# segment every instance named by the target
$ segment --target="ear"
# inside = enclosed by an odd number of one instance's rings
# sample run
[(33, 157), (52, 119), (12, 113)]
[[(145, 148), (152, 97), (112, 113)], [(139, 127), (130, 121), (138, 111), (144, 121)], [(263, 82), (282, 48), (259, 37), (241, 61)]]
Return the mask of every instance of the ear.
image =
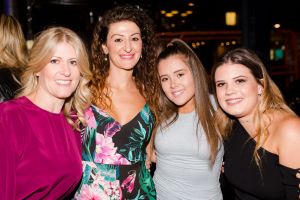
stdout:
[(264, 89), (263, 84), (263, 82), (262, 79), (258, 85), (258, 94), (259, 96), (262, 95)]
[(108, 49), (106, 45), (104, 44), (102, 44), (102, 49), (105, 54), (108, 54)]

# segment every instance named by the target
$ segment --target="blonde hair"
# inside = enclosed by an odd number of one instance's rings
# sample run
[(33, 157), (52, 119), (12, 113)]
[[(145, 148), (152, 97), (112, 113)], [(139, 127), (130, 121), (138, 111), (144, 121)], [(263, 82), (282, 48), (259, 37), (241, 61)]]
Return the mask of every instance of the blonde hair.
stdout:
[[(195, 111), (198, 117), (198, 124), (201, 124), (204, 130), (207, 139), (210, 146), (210, 155), (211, 163), (213, 164), (216, 158), (217, 154), (219, 150), (220, 143), (222, 142), (221, 137), (216, 128), (213, 121), (213, 116), (214, 110), (210, 100), (208, 83), (207, 76), (206, 72), (199, 58), (189, 46), (183, 41), (179, 39), (173, 39), (167, 46), (159, 55), (157, 61), (157, 66), (160, 61), (174, 55), (182, 55), (192, 74), (195, 85)], [(160, 87), (159, 103), (160, 113), (158, 120), (159, 125), (165, 124), (168, 126), (177, 120), (178, 116), (178, 106), (177, 106), (167, 98)], [(156, 81), (160, 82), (159, 77), (157, 71), (157, 79)]]
[[(269, 76), (264, 65), (258, 56), (252, 51), (248, 49), (244, 48), (237, 48), (225, 54), (214, 66), (212, 70), (211, 77), (214, 85), (213, 90), (216, 97), (215, 74), (218, 67), (224, 64), (240, 64), (248, 68), (253, 76), (256, 80), (258, 84), (262, 85), (264, 89), (261, 96), (261, 101), (258, 103), (256, 111), (255, 111), (253, 120), (255, 128), (255, 132), (256, 144), (253, 156), (255, 159), (257, 165), (260, 167), (261, 159), (258, 153), (259, 148), (261, 148), (269, 135), (268, 128), (271, 122), (270, 116), (275, 110), (294, 114), (294, 112), (287, 106), (281, 93), (279, 89)], [(230, 136), (235, 119), (234, 117), (229, 115), (222, 110), (219, 106), (215, 116), (215, 121), (223, 137), (226, 138)]]
[[(23, 87), (21, 93), (17, 96), (25, 96), (29, 95), (33, 93), (37, 90), (38, 86), (38, 78), (35, 74), (43, 69), (49, 62), (54, 53), (56, 46), (60, 43), (65, 42), (71, 45), (74, 49), (76, 53), (78, 60), (78, 64), (81, 74), (81, 78), (76, 90), (70, 97), (66, 99), (63, 110), (66, 117), (68, 121), (74, 128), (78, 129), (80, 122), (85, 125), (86, 123), (84, 119), (84, 110), (89, 106), (90, 102), (89, 97), (90, 97), (90, 93), (87, 85), (91, 79), (91, 73), (89, 69), (89, 59), (87, 51), (84, 44), (78, 35), (70, 29), (62, 27), (53, 27), (47, 29), (39, 34), (35, 40), (30, 52), (28, 60), (28, 64), (24, 73), (22, 76), (21, 80)], [(74, 123), (74, 113), (77, 118)]]
[(27, 55), (27, 50), (25, 38), (20, 24), (17, 19), (16, 20), (13, 16), (9, 16), (2, 14), (0, 18), (0, 67), (11, 68), (22, 70), (22, 68), (26, 65)]

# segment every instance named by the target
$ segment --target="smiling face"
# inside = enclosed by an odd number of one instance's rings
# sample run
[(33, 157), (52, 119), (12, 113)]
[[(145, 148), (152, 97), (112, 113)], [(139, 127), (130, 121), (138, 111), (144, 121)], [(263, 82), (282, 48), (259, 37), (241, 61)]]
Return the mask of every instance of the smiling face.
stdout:
[(76, 53), (73, 47), (67, 43), (61, 41), (56, 47), (54, 53), (49, 62), (43, 69), (36, 74), (38, 77), (38, 88), (37, 86), (36, 96), (39, 101), (50, 101), (54, 102), (58, 101), (61, 102), (70, 96), (75, 90), (80, 80), (80, 72), (77, 59)]
[(159, 61), (158, 65), (158, 69), (161, 85), (164, 92), (168, 99), (179, 107), (179, 112), (182, 113), (190, 112), (194, 110), (195, 106), (194, 95), (195, 97), (195, 89), (194, 80), (191, 71), (189, 67), (185, 61), (185, 57), (181, 55), (173, 55)]
[(229, 114), (241, 120), (246, 121), (252, 118), (255, 111), (260, 100), (263, 88), (262, 85), (257, 82), (253, 75), (248, 68), (240, 64), (235, 64), (227, 63), (220, 66), (216, 69), (215, 76), (215, 83), (217, 98), (220, 105), (223, 110)]
[(123, 21), (110, 24), (106, 44), (102, 45), (104, 53), (109, 55), (110, 68), (118, 68), (128, 70), (132, 70), (139, 60), (141, 56), (142, 50), (142, 42), (141, 33), (139, 28), (134, 22), (128, 21)]

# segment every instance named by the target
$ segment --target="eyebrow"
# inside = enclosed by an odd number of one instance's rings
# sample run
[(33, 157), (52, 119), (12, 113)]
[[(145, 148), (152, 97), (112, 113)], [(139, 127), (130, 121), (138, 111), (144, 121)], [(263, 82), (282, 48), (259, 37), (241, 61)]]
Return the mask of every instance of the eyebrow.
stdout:
[(174, 74), (182, 71), (186, 71), (186, 69), (179, 69), (173, 72)]
[(243, 78), (247, 78), (249, 77), (242, 75), (240, 75), (235, 77), (232, 79)]
[[(186, 71), (186, 69), (180, 69), (173, 72), (173, 74), (175, 74), (182, 71)], [(165, 74), (162, 75), (160, 75), (160, 77), (165, 76), (169, 76)]]
[[(245, 78), (249, 78), (246, 76), (241, 75), (237, 76), (232, 78), (232, 79)], [(217, 80), (214, 82), (218, 83), (216, 82), (222, 82), (220, 81), (224, 82), (224, 80)]]
[[(61, 59), (64, 59), (60, 56), (53, 55), (51, 58), (52, 60), (53, 57)], [(70, 57), (72, 58), (67, 58), (67, 60), (78, 59), (75, 57)]]
[[(121, 34), (113, 34), (111, 37), (111, 38), (115, 36), (125, 36)], [(141, 35), (141, 33), (137, 33), (139, 32), (135, 33), (134, 33), (129, 36), (133, 36), (137, 34), (137, 35)]]

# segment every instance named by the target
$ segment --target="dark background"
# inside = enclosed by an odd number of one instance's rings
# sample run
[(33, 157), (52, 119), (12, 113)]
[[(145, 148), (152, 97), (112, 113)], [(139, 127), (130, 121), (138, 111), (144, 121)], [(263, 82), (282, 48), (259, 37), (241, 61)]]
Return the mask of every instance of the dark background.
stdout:
[[(279, 86), (289, 104), (295, 109), (300, 101), (300, 84), (299, 86), (300, 72), (299, 68), (300, 62), (300, 8), (298, 0), (130, 0), (28, 0), (3, 0), (1, 3), (1, 12), (12, 15), (18, 18), (21, 23), (27, 39), (33, 39), (35, 34), (49, 26), (60, 25), (68, 27), (76, 31), (83, 39), (89, 48), (93, 29), (95, 24), (104, 11), (116, 5), (128, 3), (142, 7), (155, 21), (156, 29), (160, 37), (166, 42), (175, 37), (180, 37), (191, 45), (202, 61), (208, 73), (217, 57), (229, 50), (241, 46), (250, 48), (258, 53), (266, 65), (271, 76)], [(225, 23), (225, 12), (232, 11), (237, 12), (237, 25), (228, 27)], [(162, 9), (169, 13), (173, 10), (177, 10), (178, 14), (168, 18), (161, 14)], [(180, 14), (187, 11), (193, 13), (183, 18)], [(279, 23), (281, 27), (277, 29), (273, 28), (275, 23)]]
[[(27, 39), (29, 40), (34, 38), (35, 34), (50, 26), (57, 25), (65, 26), (70, 28), (77, 32), (83, 39), (88, 47), (90, 46), (93, 28), (99, 17), (108, 9), (116, 5), (127, 3), (140, 6), (152, 17), (155, 22), (157, 32), (163, 41), (167, 42), (174, 37), (179, 37), (188, 42), (200, 58), (204, 65), (208, 73), (217, 57), (221, 54), (231, 49), (241, 46), (247, 47), (257, 52), (264, 62), (272, 78), (280, 88), (287, 102), (293, 110), (300, 114), (300, 8), (298, 0), (133, 0), (129, 1), (113, 0), (3, 0), (1, 3), (0, 12), (13, 15), (20, 21)], [(234, 10), (237, 14), (237, 25), (228, 27), (225, 23), (225, 12)], [(170, 18), (165, 17), (161, 12), (163, 10), (169, 12), (176, 9), (179, 13)], [(180, 13), (192, 10), (192, 14), (181, 18)], [(224, 194), (227, 199), (232, 199), (228, 190), (224, 190)], [(273, 27), (277, 23), (281, 24), (280, 28), (276, 29)]]

